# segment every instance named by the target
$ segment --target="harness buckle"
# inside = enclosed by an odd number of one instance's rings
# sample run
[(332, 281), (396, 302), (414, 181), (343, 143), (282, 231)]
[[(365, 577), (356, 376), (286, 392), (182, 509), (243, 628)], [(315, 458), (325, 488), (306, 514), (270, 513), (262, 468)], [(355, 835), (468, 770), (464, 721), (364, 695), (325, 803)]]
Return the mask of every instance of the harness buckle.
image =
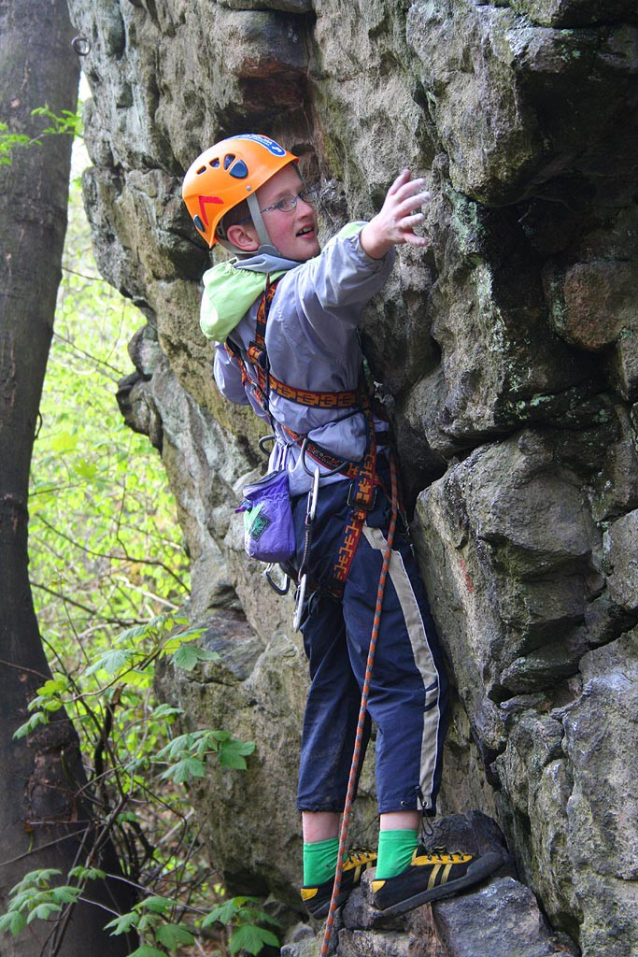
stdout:
[(352, 481), (350, 484), (347, 497), (347, 505), (354, 508), (359, 508), (369, 512), (375, 509), (377, 502), (377, 495), (379, 487), (378, 484), (374, 486), (371, 499), (368, 503), (362, 502), (357, 500), (357, 496), (356, 481)]

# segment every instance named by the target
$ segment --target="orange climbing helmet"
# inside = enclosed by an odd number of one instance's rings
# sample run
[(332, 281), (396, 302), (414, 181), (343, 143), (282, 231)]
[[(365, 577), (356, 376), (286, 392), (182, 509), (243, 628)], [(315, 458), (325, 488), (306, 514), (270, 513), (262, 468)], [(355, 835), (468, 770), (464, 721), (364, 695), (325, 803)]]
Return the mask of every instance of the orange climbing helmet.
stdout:
[[(182, 188), (182, 195), (196, 228), (211, 248), (217, 240), (217, 229), (225, 214), (244, 199), (248, 201), (250, 211), (259, 233), (263, 227), (257, 201), (252, 199), (257, 189), (288, 164), (299, 162), (296, 157), (267, 136), (256, 134), (240, 134), (226, 139), (207, 149), (194, 162), (186, 173)], [(269, 241), (267, 235), (260, 237), (260, 242)]]

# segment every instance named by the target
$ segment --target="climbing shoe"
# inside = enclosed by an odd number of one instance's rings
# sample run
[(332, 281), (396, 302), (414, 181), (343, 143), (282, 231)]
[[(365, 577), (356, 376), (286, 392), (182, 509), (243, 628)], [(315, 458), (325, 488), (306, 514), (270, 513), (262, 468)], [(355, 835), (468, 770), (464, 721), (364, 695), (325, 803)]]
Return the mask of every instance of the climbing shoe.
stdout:
[[(351, 892), (359, 883), (363, 872), (369, 867), (375, 864), (377, 857), (376, 853), (365, 850), (352, 850), (344, 862), (339, 894), (337, 900), (337, 906), (344, 904)], [(323, 919), (328, 915), (335, 877), (332, 878), (316, 886), (302, 886), (301, 891), (301, 898), (311, 916), (318, 919)]]
[(444, 848), (437, 848), (429, 852), (420, 844), (414, 852), (411, 861), (406, 870), (392, 878), (371, 881), (374, 906), (388, 916), (401, 915), (420, 905), (453, 895), (479, 882), (497, 869), (504, 861), (500, 854), (492, 852), (479, 856), (458, 852), (449, 852)]

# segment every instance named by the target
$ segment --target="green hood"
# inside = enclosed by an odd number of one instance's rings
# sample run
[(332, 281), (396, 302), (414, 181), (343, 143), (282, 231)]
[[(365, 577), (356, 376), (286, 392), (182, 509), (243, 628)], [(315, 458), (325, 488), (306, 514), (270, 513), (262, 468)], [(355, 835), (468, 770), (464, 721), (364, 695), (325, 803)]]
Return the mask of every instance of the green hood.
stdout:
[[(234, 268), (233, 261), (218, 264), (206, 272), (203, 277), (204, 288), (200, 312), (200, 325), (205, 337), (223, 343), (241, 320), (254, 302), (266, 290), (267, 274)], [(271, 273), (271, 281), (278, 279), (284, 272)]]

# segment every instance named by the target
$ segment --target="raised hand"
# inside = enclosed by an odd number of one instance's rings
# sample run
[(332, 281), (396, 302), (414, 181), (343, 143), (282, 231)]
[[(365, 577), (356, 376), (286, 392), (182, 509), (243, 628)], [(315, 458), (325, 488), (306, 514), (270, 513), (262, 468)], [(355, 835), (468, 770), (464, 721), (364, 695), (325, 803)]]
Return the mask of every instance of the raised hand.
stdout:
[(425, 220), (422, 212), (414, 212), (432, 197), (425, 189), (425, 180), (420, 178), (412, 179), (410, 169), (405, 169), (396, 179), (388, 191), (382, 209), (362, 230), (360, 239), (364, 251), (373, 258), (378, 259), (383, 257), (392, 246), (405, 243), (424, 248), (429, 245), (429, 239), (414, 233), (414, 228)]

